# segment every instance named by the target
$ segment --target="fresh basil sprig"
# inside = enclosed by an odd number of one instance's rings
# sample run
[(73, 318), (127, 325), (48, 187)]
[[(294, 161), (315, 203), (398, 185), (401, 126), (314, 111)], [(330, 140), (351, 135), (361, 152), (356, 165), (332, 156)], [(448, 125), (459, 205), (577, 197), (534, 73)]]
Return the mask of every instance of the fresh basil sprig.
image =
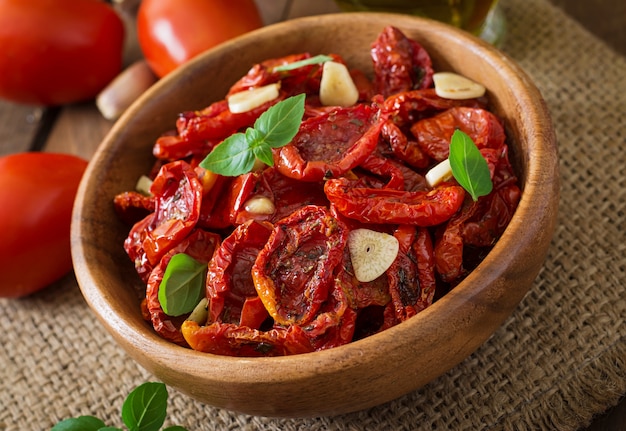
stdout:
[[(128, 429), (134, 431), (159, 431), (164, 424), (167, 414), (167, 401), (168, 395), (166, 386), (162, 383), (156, 382), (146, 382), (135, 388), (127, 397), (122, 406), (122, 420)], [(93, 416), (78, 416), (80, 417), (66, 419), (56, 424), (50, 431), (123, 431), (122, 428), (109, 427), (101, 420)], [(163, 431), (188, 431), (182, 426), (171, 426), (163, 429)]]
[(273, 166), (272, 148), (277, 148), (287, 145), (298, 132), (304, 114), (305, 94), (300, 94), (279, 102), (268, 109), (256, 120), (253, 127), (249, 128), (243, 133), (237, 133), (230, 136), (215, 147), (200, 164), (202, 168), (224, 176), (237, 176), (252, 171), (256, 157), (269, 166)]
[(332, 57), (324, 55), (319, 55), (312, 57), (298, 61), (278, 66), (272, 68), (273, 72), (278, 72), (294, 70), (302, 67), (310, 65), (323, 63), (328, 61), (332, 61), (333, 59)]
[(488, 165), (486, 161), (473, 141), (467, 134), (457, 129), (452, 136), (450, 144), (449, 158), (451, 170), (454, 177), (457, 181), (472, 197), (475, 202), (481, 196), (488, 195), (492, 190), (493, 186)]
[(165, 313), (170, 316), (179, 316), (183, 314), (191, 312), (201, 299), (204, 292), (207, 269), (207, 264), (199, 262), (188, 255), (184, 253), (176, 253), (171, 259), (168, 264), (159, 287), (158, 298), (162, 308)]

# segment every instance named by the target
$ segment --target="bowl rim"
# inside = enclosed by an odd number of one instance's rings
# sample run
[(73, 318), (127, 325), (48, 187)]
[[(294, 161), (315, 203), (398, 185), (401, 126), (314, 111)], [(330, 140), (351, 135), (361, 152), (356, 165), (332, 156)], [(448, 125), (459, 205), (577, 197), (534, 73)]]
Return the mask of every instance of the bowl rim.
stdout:
[[(429, 31), (437, 33), (442, 37), (466, 39), (468, 49), (484, 60), (486, 66), (496, 68), (509, 79), (511, 88), (525, 88), (529, 93), (523, 97), (543, 101), (532, 108), (523, 120), (527, 135), (533, 137), (528, 143), (530, 152), (547, 145), (540, 157), (529, 159), (520, 203), (506, 230), (489, 254), (500, 256), (509, 267), (514, 266), (518, 258), (518, 251), (530, 246), (537, 237), (551, 237), (555, 216), (548, 211), (544, 218), (530, 225), (524, 221), (529, 213), (537, 214), (536, 203), (529, 198), (529, 194), (540, 194), (558, 203), (558, 158), (553, 130), (535, 130), (536, 119), (549, 120), (549, 112), (538, 89), (523, 70), (506, 55), (478, 38), (450, 26), (428, 19), (387, 13), (353, 12), (299, 18), (267, 26), (236, 38), (204, 53), (160, 80), (134, 102), (115, 124), (95, 153), (80, 184), (72, 218), (72, 253), (76, 276), (83, 296), (104, 326), (140, 364), (152, 372), (177, 366), (177, 354), (185, 358), (187, 369), (200, 370), (197, 375), (209, 376), (212, 366), (229, 366), (236, 370), (230, 378), (233, 382), (255, 384), (292, 381), (295, 375), (302, 380), (324, 373), (329, 375), (343, 373), (350, 369), (365, 369), (381, 356), (412, 348), (416, 332), (433, 341), (452, 338), (454, 328), (442, 328), (434, 325), (431, 316), (443, 310), (449, 314), (459, 313), (460, 319), (468, 314), (464, 311), (470, 306), (479, 317), (488, 307), (475, 298), (487, 295), (494, 304), (501, 300), (502, 293), (488, 288), (502, 276), (499, 270), (503, 262), (483, 261), (457, 286), (433, 304), (410, 319), (380, 333), (337, 347), (322, 351), (290, 356), (249, 358), (222, 356), (198, 352), (174, 344), (161, 338), (148, 325), (122, 320), (109, 302), (110, 297), (102, 288), (96, 287), (98, 272), (86, 258), (89, 245), (84, 239), (83, 210), (90, 178), (96, 175), (98, 167), (110, 157), (109, 151), (125, 126), (141, 109), (145, 101), (165, 93), (175, 81), (201, 68), (206, 58), (250, 44), (255, 39), (297, 26), (318, 25), (322, 22), (349, 23), (352, 16), (358, 15), (377, 22), (388, 22), (399, 27), (429, 24)], [(468, 340), (467, 344), (454, 354), (454, 366), (474, 351), (491, 334), (485, 334), (482, 340)], [(505, 310), (492, 318), (476, 323), (498, 328), (512, 310)], [(528, 290), (519, 289), (510, 301), (511, 307), (515, 307)], [(396, 344), (382, 349), (382, 340), (394, 340)], [(308, 368), (302, 364), (317, 363), (319, 366)], [(220, 381), (229, 380), (229, 376), (221, 375)], [(276, 365), (282, 371), (277, 376)], [(545, 254), (536, 258), (544, 259)]]

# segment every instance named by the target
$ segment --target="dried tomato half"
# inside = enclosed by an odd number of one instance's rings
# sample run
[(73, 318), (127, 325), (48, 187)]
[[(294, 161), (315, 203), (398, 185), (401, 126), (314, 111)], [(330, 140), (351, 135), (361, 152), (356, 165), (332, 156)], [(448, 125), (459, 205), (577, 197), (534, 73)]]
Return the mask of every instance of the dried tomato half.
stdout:
[(162, 256), (185, 238), (195, 227), (199, 218), (203, 191), (203, 186), (196, 173), (190, 165), (183, 161), (175, 161), (162, 166), (151, 187), (151, 192), (154, 197), (154, 211), (134, 225), (124, 243), (124, 247), (131, 260), (135, 262), (135, 268), (144, 280), (152, 269), (160, 260)]
[(228, 323), (215, 322), (204, 327), (193, 321), (185, 320), (181, 327), (181, 331), (186, 341), (192, 349), (207, 353), (229, 356), (249, 357), (290, 355), (310, 352), (314, 351), (309, 339), (300, 326), (291, 326), (287, 328), (278, 327), (263, 331)]
[(465, 192), (463, 188), (457, 185), (449, 184), (443, 184), (431, 190), (410, 192), (401, 190), (359, 187), (357, 181), (340, 178), (326, 181), (324, 189), (328, 198), (337, 211), (346, 217), (355, 219), (365, 223), (375, 223), (408, 224), (422, 226), (433, 226), (444, 222), (452, 217), (461, 206), (464, 200)]
[(402, 92), (430, 87), (433, 82), (432, 78), (433, 72), (431, 59), (427, 51), (417, 42), (406, 37), (404, 33), (394, 26), (386, 26), (371, 46), (371, 56), (373, 61), (375, 77), (374, 82), (377, 92), (385, 96)]
[(480, 108), (460, 107), (453, 107), (432, 117), (422, 119), (411, 126), (411, 132), (417, 139), (418, 144), (423, 152), (438, 162), (446, 159), (449, 154), (449, 147), (452, 134), (458, 129), (468, 134), (479, 149), (488, 148), (500, 148), (504, 145), (505, 139), (504, 129), (499, 119), (489, 111)]
[(290, 144), (275, 150), (274, 159), (277, 169), (285, 176), (303, 181), (319, 181), (340, 176), (361, 163), (376, 147), (383, 122), (379, 118), (378, 109), (369, 105), (360, 104), (351, 107), (335, 109), (307, 119), (302, 122), (299, 131)]
[(386, 273), (389, 280), (389, 289), (392, 299), (397, 320), (403, 321), (415, 315), (432, 304), (436, 287), (436, 282), (434, 270), (434, 255), (432, 241), (430, 234), (426, 228), (404, 225), (400, 225), (394, 233), (400, 244), (398, 256)]
[[(250, 307), (246, 300), (257, 297), (257, 294), (251, 274), (251, 269), (260, 251), (265, 245), (274, 227), (266, 222), (250, 221), (237, 227), (229, 236), (224, 239), (209, 262), (206, 289), (206, 295), (209, 300), (208, 309), (209, 313), (208, 322), (215, 322), (241, 324), (242, 320), (260, 325), (265, 318), (252, 318), (244, 314), (244, 309), (257, 315), (257, 309)], [(266, 311), (264, 317), (269, 317)]]
[(271, 236), (252, 267), (252, 275), (258, 295), (262, 300), (271, 317), (280, 325), (303, 324), (310, 322), (328, 297), (329, 290), (333, 282), (333, 273), (335, 268), (341, 261), (348, 234), (347, 229), (340, 221), (333, 217), (327, 208), (318, 206), (306, 206), (276, 224)]

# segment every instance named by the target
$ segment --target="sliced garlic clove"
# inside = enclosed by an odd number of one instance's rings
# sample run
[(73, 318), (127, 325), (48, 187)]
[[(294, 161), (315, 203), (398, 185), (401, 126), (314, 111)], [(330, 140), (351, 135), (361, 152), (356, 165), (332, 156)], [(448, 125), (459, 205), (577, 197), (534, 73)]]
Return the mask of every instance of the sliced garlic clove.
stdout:
[(150, 178), (144, 175), (141, 175), (136, 183), (135, 190), (138, 192), (142, 194), (147, 196), (151, 196), (152, 194), (150, 190), (151, 187), (153, 182)]
[(331, 61), (324, 62), (319, 94), (322, 105), (327, 106), (340, 106), (345, 107), (354, 105), (358, 101), (359, 93), (357, 88), (346, 66), (343, 64)]
[(233, 113), (242, 113), (247, 112), (279, 97), (280, 83), (273, 83), (264, 86), (242, 91), (229, 96), (227, 100), (228, 102), (229, 110)]
[(202, 325), (206, 323), (208, 316), (208, 299), (204, 296), (199, 302), (191, 313), (186, 320), (192, 321)]
[(367, 229), (357, 229), (350, 232), (348, 239), (348, 244), (351, 260), (355, 275), (358, 281), (363, 282), (373, 281), (380, 276), (389, 268), (396, 258), (399, 250), (399, 241), (392, 235)]
[(254, 196), (247, 200), (244, 204), (244, 209), (248, 212), (255, 214), (264, 215), (270, 215), (275, 213), (276, 209), (274, 202), (266, 196)]
[(433, 167), (426, 173), (425, 178), (428, 184), (432, 187), (434, 187), (442, 182), (449, 180), (453, 177), (452, 169), (451, 168), (449, 159), (445, 159)]
[(436, 93), (439, 97), (458, 100), (476, 98), (481, 97), (485, 94), (486, 90), (484, 86), (456, 73), (448, 72), (439, 72), (432, 75)]

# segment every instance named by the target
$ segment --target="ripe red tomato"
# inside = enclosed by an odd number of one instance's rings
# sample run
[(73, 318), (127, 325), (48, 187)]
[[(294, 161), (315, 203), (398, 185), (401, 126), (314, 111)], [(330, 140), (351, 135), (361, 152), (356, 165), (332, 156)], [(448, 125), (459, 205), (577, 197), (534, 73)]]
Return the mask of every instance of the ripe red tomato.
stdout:
[(72, 267), (70, 248), (70, 225), (72, 208), (77, 189), (87, 164), (85, 160), (71, 155), (47, 153), (20, 153), (0, 157), (0, 223), (2, 231), (0, 245), (0, 297), (21, 297), (47, 286), (69, 272)]
[(204, 0), (142, 0), (137, 16), (137, 28), (139, 45), (148, 63), (156, 74), (162, 77), (200, 53), (234, 37), (261, 27), (263, 23), (254, 0), (232, 0), (226, 1)]
[(119, 73), (122, 63), (122, 55), (125, 33), (123, 21), (109, 5), (100, 0), (6, 0), (0, 0), (0, 45), (2, 49), (0, 56), (0, 97), (17, 103), (51, 105), (65, 104), (92, 98)]

